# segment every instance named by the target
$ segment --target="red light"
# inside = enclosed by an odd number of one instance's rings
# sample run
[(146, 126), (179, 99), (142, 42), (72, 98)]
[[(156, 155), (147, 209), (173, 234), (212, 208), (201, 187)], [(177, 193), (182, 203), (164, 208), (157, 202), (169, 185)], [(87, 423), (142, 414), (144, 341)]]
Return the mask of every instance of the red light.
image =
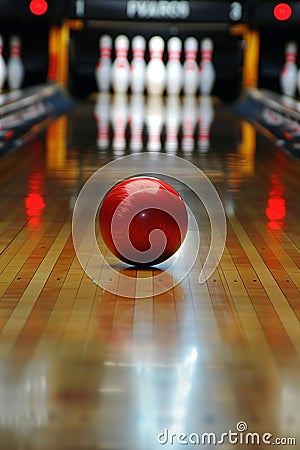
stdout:
[(32, 0), (30, 4), (30, 11), (35, 15), (41, 15), (45, 14), (48, 8), (48, 5), (46, 1), (44, 0)]
[(280, 3), (275, 6), (273, 11), (274, 17), (278, 20), (283, 21), (287, 20), (291, 17), (292, 13), (292, 10), (290, 6), (286, 3)]

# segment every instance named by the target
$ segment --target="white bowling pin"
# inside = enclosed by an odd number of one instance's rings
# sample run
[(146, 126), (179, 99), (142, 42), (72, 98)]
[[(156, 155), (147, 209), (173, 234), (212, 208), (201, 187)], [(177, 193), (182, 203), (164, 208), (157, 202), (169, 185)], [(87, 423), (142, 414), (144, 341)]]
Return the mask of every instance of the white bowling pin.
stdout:
[(200, 93), (203, 95), (211, 95), (215, 82), (216, 75), (214, 67), (212, 62), (213, 48), (213, 42), (211, 38), (204, 38), (201, 42), (201, 51), (200, 74)]
[(115, 40), (115, 48), (116, 56), (115, 60), (112, 65), (111, 75), (111, 79), (112, 85), (114, 92), (123, 94), (127, 93), (130, 77), (130, 67), (127, 58), (129, 46), (129, 40), (127, 36), (123, 35), (118, 35)]
[(192, 37), (188, 37), (185, 41), (184, 45), (185, 55), (185, 60), (183, 68), (183, 90), (186, 95), (194, 95), (197, 93), (199, 86), (199, 77), (197, 61), (198, 46), (198, 42), (196, 38)]
[(142, 94), (137, 93), (131, 95), (130, 111), (130, 127), (131, 131), (130, 142), (129, 146), (131, 151), (138, 152), (142, 150), (143, 146), (143, 129), (144, 125), (145, 105), (145, 100)]
[(132, 40), (132, 47), (133, 59), (131, 65), (131, 93), (143, 93), (145, 86), (145, 78), (146, 64), (144, 58), (145, 52), (146, 42), (143, 36), (137, 35)]
[(177, 151), (178, 147), (178, 134), (181, 121), (181, 108), (180, 99), (178, 95), (168, 95), (166, 101), (165, 115), (166, 133), (166, 137), (165, 148), (167, 152), (172, 152)]
[(8, 87), (12, 90), (21, 88), (24, 78), (24, 66), (20, 56), (21, 48), (21, 41), (18, 35), (11, 36), (9, 45), (10, 47), (10, 54), (7, 65), (7, 75)]
[(7, 67), (5, 61), (3, 57), (3, 38), (1, 34), (0, 37), (0, 92), (2, 92), (4, 84), (6, 80), (7, 72)]
[(150, 60), (146, 68), (146, 85), (148, 94), (152, 95), (157, 94), (162, 95), (165, 89), (166, 79), (166, 68), (163, 61), (164, 44), (164, 40), (159, 36), (153, 36), (149, 42)]
[(297, 87), (297, 77), (298, 73), (296, 64), (297, 50), (297, 43), (291, 41), (286, 44), (285, 51), (285, 62), (282, 69), (280, 73), (280, 85), (282, 93), (285, 95), (293, 97), (295, 96)]
[(168, 95), (179, 95), (181, 91), (182, 87), (183, 79), (183, 69), (181, 64), (180, 59), (182, 48), (182, 42), (178, 37), (174, 36), (169, 39), (167, 44), (168, 52), (168, 61), (166, 67), (166, 87)]
[(99, 92), (95, 106), (95, 118), (97, 122), (97, 146), (100, 150), (104, 150), (108, 149), (109, 145), (109, 130), (110, 108), (110, 94), (106, 92)]
[(95, 70), (95, 77), (97, 86), (99, 91), (102, 92), (102, 91), (107, 92), (110, 90), (111, 74), (111, 59), (112, 43), (112, 39), (110, 35), (104, 34), (99, 39), (99, 58), (97, 66)]
[(197, 121), (197, 114), (196, 97), (193, 95), (187, 95), (183, 97), (182, 118), (182, 142), (181, 144), (183, 152), (191, 152), (194, 150), (195, 138), (195, 128)]
[(157, 94), (158, 95), (149, 95), (147, 101), (146, 120), (148, 139), (147, 147), (149, 151), (160, 151), (162, 146), (161, 143), (161, 134), (164, 122), (164, 110), (163, 99), (161, 95)]
[[(300, 94), (300, 68), (299, 71), (297, 73), (297, 86), (299, 94)], [(299, 110), (299, 107), (296, 108)]]
[(214, 119), (214, 109), (211, 96), (206, 95), (202, 95), (199, 100), (198, 119), (199, 126), (198, 137), (198, 148), (201, 152), (205, 153), (209, 149), (210, 145), (210, 132), (212, 123)]
[(125, 153), (126, 145), (126, 131), (128, 116), (128, 111), (127, 94), (118, 93), (114, 95), (111, 110), (111, 121), (113, 129), (113, 134), (112, 147), (114, 154), (120, 156)]

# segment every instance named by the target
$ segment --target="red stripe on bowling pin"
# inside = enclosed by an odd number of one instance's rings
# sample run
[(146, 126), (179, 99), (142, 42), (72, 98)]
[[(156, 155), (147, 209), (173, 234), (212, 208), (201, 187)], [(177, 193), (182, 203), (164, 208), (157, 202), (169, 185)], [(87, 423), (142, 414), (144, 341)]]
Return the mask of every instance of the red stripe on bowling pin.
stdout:
[(180, 53), (181, 52), (177, 51), (174, 50), (169, 52), (169, 61), (175, 62), (179, 61), (180, 57)]
[(159, 50), (154, 50), (150, 52), (150, 55), (151, 59), (162, 59), (163, 55), (163, 51)]
[(20, 47), (16, 45), (12, 45), (10, 49), (11, 51), (11, 56), (14, 57), (19, 57), (20, 55)]
[(204, 50), (201, 52), (202, 58), (203, 63), (205, 61), (211, 61), (212, 57), (212, 51), (210, 50)]
[(135, 49), (133, 52), (134, 59), (143, 59), (144, 57), (144, 51), (141, 49)]
[(103, 47), (100, 51), (100, 57), (104, 59), (110, 59), (111, 55), (111, 48), (107, 47)]

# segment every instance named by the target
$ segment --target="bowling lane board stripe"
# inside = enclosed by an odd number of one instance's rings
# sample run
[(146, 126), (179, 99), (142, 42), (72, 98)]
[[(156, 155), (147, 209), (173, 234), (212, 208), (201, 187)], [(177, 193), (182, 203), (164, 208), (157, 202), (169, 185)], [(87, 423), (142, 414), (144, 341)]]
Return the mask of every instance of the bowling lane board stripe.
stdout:
[(136, 294), (136, 289), (137, 279), (136, 281), (137, 274), (137, 270), (133, 267), (129, 267), (120, 270), (120, 274), (125, 276), (124, 277), (120, 277), (118, 287), (120, 293), (124, 292), (128, 293), (129, 296), (134, 298)]
[(153, 277), (152, 279), (153, 272), (151, 268), (149, 272), (149, 270), (138, 270), (136, 276), (137, 276), (136, 281), (136, 294), (137, 300), (139, 296), (152, 297), (154, 294), (153, 281)]
[[(91, 283), (89, 278), (84, 274), (81, 279), (78, 273), (76, 280), (76, 284), (78, 288), (75, 295), (70, 314), (67, 321), (64, 333), (64, 340), (70, 341), (84, 341), (86, 334), (92, 308), (95, 301), (95, 297), (97, 286), (93, 283)], [(76, 265), (76, 271), (81, 271), (80, 267)], [(64, 284), (61, 288), (65, 289)], [(57, 300), (59, 300), (58, 296)]]
[[(226, 352), (224, 352), (224, 336), (231, 327), (227, 320), (224, 322), (217, 313), (218, 305), (223, 309), (223, 302), (220, 294), (225, 292), (219, 283), (218, 296), (214, 296), (215, 292), (211, 291), (206, 283), (199, 285), (198, 280), (198, 274), (193, 272), (180, 284), (184, 290), (184, 309), (187, 303), (191, 304), (190, 314), (185, 315), (183, 311), (178, 315), (179, 325), (179, 330), (182, 334), (182, 342), (192, 345), (196, 341), (204, 344), (198, 346), (198, 359), (197, 363), (199, 372), (206, 380), (209, 387), (201, 396), (205, 402), (207, 415), (212, 415), (216, 417), (221, 427), (224, 422), (226, 416), (222, 402), (226, 399), (227, 403), (227, 414), (238, 415), (238, 410), (239, 406), (236, 400), (234, 383), (232, 381), (231, 373), (229, 368), (230, 360), (238, 353), (241, 358), (241, 362), (247, 359), (247, 354), (242, 347), (233, 342), (230, 344), (227, 339), (226, 346)], [(210, 401), (212, 397), (218, 399), (217, 407)], [(182, 317), (184, 317), (185, 326), (184, 331), (182, 331)], [(216, 273), (212, 277), (219, 277)]]
[[(134, 298), (122, 297), (118, 297), (115, 305), (112, 323), (112, 327), (115, 331), (116, 337), (120, 336), (120, 341), (122, 341), (130, 343), (131, 341), (132, 329), (134, 317), (134, 305), (135, 301)], [(130, 350), (130, 345), (128, 348), (124, 348), (128, 351)]]
[(255, 269), (257, 276), (264, 288), (284, 327), (286, 332), (294, 346), (299, 356), (300, 354), (300, 332), (299, 321), (295, 315), (294, 311), (291, 307), (286, 298), (267, 267), (255, 246), (250, 239), (242, 225), (235, 220), (230, 220), (230, 223), (242, 247), (245, 251), (250, 262)]
[[(14, 209), (14, 213), (10, 214), (8, 219), (4, 218), (5, 216), (5, 212), (2, 213), (0, 212), (3, 218), (1, 221), (0, 226), (1, 241), (0, 242), (0, 257), (7, 250), (9, 246), (16, 238), (20, 231), (26, 223), (27, 219), (20, 219), (23, 213), (23, 208), (19, 208), (19, 210)], [(0, 258), (0, 274), (2, 270), (2, 265), (3, 263)], [(8, 203), (4, 211), (9, 207)]]
[(275, 359), (260, 322), (249, 295), (243, 283), (243, 280), (230, 256), (224, 265), (221, 263), (220, 277), (224, 286), (233, 309), (236, 312), (239, 326), (247, 344), (245, 348), (250, 352), (250, 359), (255, 362), (257, 370), (263, 375), (265, 370), (263, 366), (262, 360), (268, 369), (272, 368), (272, 372), (277, 373), (277, 367)]
[[(3, 295), (6, 290), (11, 284), (13, 280), (17, 277), (25, 262), (30, 263), (30, 255), (32, 254), (39, 243), (46, 235), (47, 231), (51, 228), (51, 223), (49, 227), (41, 229), (36, 235), (34, 239), (30, 239), (30, 232), (27, 230), (22, 230), (22, 232), (17, 234), (9, 246), (3, 253), (0, 258), (1, 268), (1, 280), (0, 295)], [(63, 226), (60, 223), (60, 228)]]
[(289, 238), (290, 236), (291, 242), (292, 242), (294, 247), (297, 249), (298, 253), (298, 257), (299, 257), (300, 243), (300, 232), (296, 232), (293, 228), (292, 230), (287, 230), (287, 234)]
[[(31, 236), (31, 231), (29, 221), (21, 222), (22, 226), (16, 229), (17, 222), (12, 224), (12, 227), (6, 239), (12, 238), (0, 256), (0, 271), (1, 275), (0, 288), (0, 295), (2, 295), (12, 282), (15, 277), (19, 277), (23, 266), (26, 268), (28, 264), (33, 264), (30, 260), (31, 253), (40, 245), (41, 246), (49, 245), (49, 241), (55, 236), (57, 232), (64, 224), (60, 220), (65, 209), (65, 205), (62, 206), (55, 213), (51, 221), (45, 221), (44, 226), (37, 230), (36, 229), (34, 240)], [(22, 215), (24, 215), (24, 209), (23, 207)], [(16, 208), (19, 212), (19, 207)]]
[(8, 320), (4, 325), (1, 331), (1, 346), (0, 357), (1, 359), (7, 355), (13, 346), (31, 313), (35, 303), (39, 296), (51, 271), (60, 255), (62, 247), (70, 235), (70, 227), (69, 223), (64, 224), (54, 240), (49, 250), (20, 297)]
[(140, 298), (135, 300), (134, 309), (134, 317), (132, 331), (132, 336), (133, 342), (136, 341), (139, 343), (140, 339), (146, 340), (152, 342), (153, 342), (154, 328), (154, 302), (153, 297), (148, 297)]
[[(56, 262), (48, 277), (43, 289), (36, 302), (30, 317), (32, 319), (32, 323), (28, 320), (25, 327), (29, 330), (33, 329), (35, 338), (38, 342), (35, 352), (36, 355), (43, 355), (45, 351), (50, 355), (54, 353), (57, 349), (57, 344), (55, 340), (56, 332), (58, 337), (61, 336), (61, 327), (65, 325), (64, 321), (57, 321), (57, 317), (53, 317), (52, 313), (56, 305), (56, 303), (64, 288), (64, 284), (68, 273), (73, 264), (74, 256), (73, 246), (71, 237), (70, 235), (63, 248), (59, 258)], [(88, 306), (89, 299), (85, 299), (86, 302)], [(91, 293), (88, 289), (87, 293)], [(79, 296), (79, 290), (77, 295)]]
[(174, 293), (172, 289), (164, 293), (155, 296), (154, 301), (154, 325), (156, 329), (160, 331), (163, 336), (163, 334), (168, 335), (168, 329), (173, 328), (177, 329), (177, 321), (175, 308), (174, 297)]
[[(47, 311), (51, 310), (53, 303), (54, 303), (62, 285), (62, 283), (65, 277), (70, 265), (70, 257), (65, 256), (65, 248), (63, 248), (59, 258), (56, 262), (54, 267), (48, 277), (43, 290), (39, 296), (38, 299), (34, 305), (33, 310), (39, 307), (39, 302), (43, 306), (43, 311)], [(12, 296), (15, 288), (16, 290), (15, 297), (17, 302), (21, 293), (19, 289), (13, 287), (12, 283), (9, 288), (12, 290)], [(21, 283), (23, 291), (29, 282), (29, 278), (25, 279), (25, 283), (22, 283), (22, 281), (18, 281), (17, 287)], [(70, 245), (72, 249), (72, 259), (74, 258), (74, 254), (73, 247), (71, 242), (71, 238), (69, 238), (66, 245)], [(27, 266), (28, 262), (26, 261), (24, 265), (24, 270), (28, 272)], [(21, 268), (21, 270), (22, 279), (23, 277)], [(30, 258), (29, 261), (29, 266), (30, 264)], [(58, 228), (57, 232), (60, 230)], [(52, 240), (51, 246), (53, 242)], [(37, 251), (39, 252), (39, 248)], [(48, 252), (48, 248), (46, 251)]]
[[(297, 236), (296, 234), (292, 233), (285, 233), (283, 234), (275, 237), (280, 244), (291, 260), (296, 264), (297, 264), (297, 268), (299, 267), (300, 265), (300, 257), (299, 255), (300, 247), (296, 245), (297, 241), (297, 237), (299, 241), (299, 235)], [(298, 288), (300, 288), (299, 271), (299, 269), (297, 269), (295, 273), (293, 271), (293, 278), (294, 282)]]
[[(242, 289), (245, 289), (254, 308), (259, 321), (269, 343), (271, 349), (280, 365), (285, 366), (287, 357), (297, 360), (296, 352), (278, 315), (277, 315), (270, 298), (263, 285), (258, 278), (255, 270), (237, 237), (231, 228), (229, 235), (232, 263), (236, 265), (238, 274), (234, 273), (233, 278), (231, 282), (237, 291), (236, 297), (238, 297), (239, 282), (242, 282)], [(285, 349), (284, 354), (282, 351), (283, 345)], [(229, 266), (228, 259), (225, 266)], [(281, 345), (277, 344), (281, 341)], [(238, 275), (241, 279), (237, 278)]]
[[(239, 406), (235, 399), (241, 398), (241, 394), (231, 375), (231, 369), (228, 361), (238, 361), (241, 372), (254, 364), (256, 369), (255, 375), (266, 382), (270, 386), (276, 386), (280, 379), (279, 368), (268, 341), (260, 323), (259, 319), (245, 288), (237, 288), (232, 282), (238, 275), (236, 267), (231, 258), (226, 247), (224, 256), (219, 267), (206, 284), (199, 285), (197, 274), (193, 271), (181, 284), (182, 288), (188, 282), (192, 287), (191, 292), (185, 290), (185, 302), (192, 298), (199, 334), (198, 341), (205, 342), (204, 353), (207, 357), (202, 366), (209, 370), (217, 368), (221, 378), (214, 386), (218, 398), (224, 399), (225, 408), (223, 413), (239, 416)], [(207, 404), (209, 412), (212, 401)], [(249, 403), (249, 417), (251, 414), (251, 407)], [(233, 244), (230, 240), (228, 244), (231, 248)], [(244, 381), (246, 386), (248, 382), (246, 377)], [(224, 274), (223, 267), (226, 269)], [(226, 349), (224, 353), (224, 344)]]
[(62, 282), (61, 287), (55, 296), (49, 317), (42, 332), (42, 337), (49, 339), (59, 339), (63, 337), (69, 317), (73, 308), (75, 300), (77, 297), (78, 291), (83, 275), (83, 273), (76, 257), (73, 256), (71, 259), (67, 258), (69, 265)]
[[(273, 252), (281, 266), (286, 271), (287, 277), (290, 277), (294, 284), (299, 288), (299, 257), (300, 241), (297, 246), (297, 237), (300, 233), (295, 233), (293, 230), (297, 229), (298, 223), (295, 207), (294, 214), (290, 212), (292, 208), (287, 207), (288, 213), (288, 217), (282, 219), (283, 228), (272, 232), (268, 227), (266, 222), (268, 222), (265, 210), (262, 210), (260, 205), (257, 209), (253, 201), (254, 197), (259, 196), (259, 192), (251, 193), (245, 193), (247, 199), (246, 203), (248, 207), (239, 206), (240, 213), (239, 216), (241, 223), (248, 227), (252, 224), (254, 230), (250, 234), (252, 239), (255, 244), (257, 249), (264, 248), (269, 249)], [(295, 193), (297, 189), (292, 186), (285, 195), (290, 203), (290, 192)], [(258, 234), (263, 241), (258, 242)], [(264, 180), (267, 178), (262, 174)], [(267, 198), (266, 200), (266, 208), (267, 206)]]
[[(253, 243), (266, 263), (275, 280), (278, 282), (285, 283), (283, 291), (288, 288), (296, 287), (298, 288), (296, 294), (299, 295), (300, 281), (299, 268), (293, 257), (293, 253), (289, 255), (289, 250), (294, 250), (295, 248), (289, 238), (282, 239), (281, 232), (273, 234), (268, 230), (265, 223), (260, 218), (258, 214), (256, 220), (252, 222), (252, 226), (250, 226), (250, 222), (241, 217), (240, 221), (247, 231)], [(248, 212), (242, 209), (244, 218), (248, 217)], [(249, 207), (250, 210), (254, 211), (253, 207)], [(293, 245), (285, 246), (285, 243)]]
[[(27, 341), (27, 353), (33, 352), (35, 358), (38, 357), (43, 360), (43, 356), (47, 351), (47, 356), (50, 360), (55, 358), (57, 353), (63, 354), (63, 345), (58, 343), (60, 339), (64, 342), (68, 342), (73, 341), (76, 333), (70, 334), (68, 327), (71, 322), (70, 317), (74, 323), (76, 320), (73, 316), (76, 310), (75, 305), (78, 301), (74, 299), (74, 305), (69, 302), (69, 288), (64, 287), (68, 279), (69, 269), (73, 269), (73, 276), (79, 263), (74, 259), (74, 255), (71, 236), (69, 237), (64, 246), (61, 254), (49, 276), (40, 294), (35, 302), (32, 310), (16, 341), (19, 345), (18, 348), (22, 351), (23, 346), (22, 343)], [(81, 320), (79, 325), (77, 320), (78, 329), (76, 336), (80, 339), (82, 338), (81, 330), (85, 322), (85, 314), (81, 314)], [(66, 312), (66, 316), (54, 314), (58, 308), (60, 313)], [(74, 346), (73, 345), (67, 356), (71, 357)], [(17, 359), (21, 359), (15, 349), (14, 356)], [(63, 303), (56, 304), (61, 296)], [(88, 300), (85, 298), (86, 307), (88, 311)], [(72, 283), (75, 287), (76, 285), (72, 279)], [(63, 302), (66, 296), (66, 303)], [(67, 265), (67, 270), (63, 270)], [(53, 332), (49, 334), (49, 329)]]
[[(260, 208), (258, 209), (253, 206), (250, 197), (248, 202), (247, 200), (247, 208), (240, 206), (240, 221), (247, 226), (252, 222), (253, 230), (252, 232), (249, 231), (254, 242), (257, 243), (257, 249), (264, 248), (269, 249), (273, 252), (281, 267), (285, 270), (287, 277), (291, 279), (295, 285), (299, 288), (299, 248), (297, 244), (297, 234), (291, 230), (297, 229), (298, 219), (288, 212), (288, 218), (282, 218), (282, 229), (279, 228), (273, 232), (268, 228), (267, 223), (268, 221), (264, 211), (262, 212)], [(262, 240), (258, 243), (258, 234)]]

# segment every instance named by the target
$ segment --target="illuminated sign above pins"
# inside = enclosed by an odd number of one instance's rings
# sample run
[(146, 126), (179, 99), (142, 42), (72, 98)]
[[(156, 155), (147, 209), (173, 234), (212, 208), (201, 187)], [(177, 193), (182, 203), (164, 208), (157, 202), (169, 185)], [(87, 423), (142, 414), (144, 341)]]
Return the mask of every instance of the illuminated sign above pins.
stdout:
[(127, 17), (132, 18), (142, 18), (151, 19), (155, 18), (176, 19), (184, 19), (188, 18), (191, 12), (190, 5), (188, 1), (180, 1), (174, 0), (170, 1), (150, 0), (129, 0), (127, 4)]
[(70, 0), (56, 3), (69, 4), (68, 14), (68, 18), (79, 18), (85, 20), (101, 20), (102, 22), (108, 20), (116, 21), (123, 20), (128, 20), (137, 22), (146, 20), (162, 22), (171, 21), (185, 22), (217, 24), (229, 25), (240, 22), (245, 23), (250, 20), (250, 9), (248, 3), (243, 0), (237, 1), (233, 1), (215, 0), (211, 1), (189, 0)]

